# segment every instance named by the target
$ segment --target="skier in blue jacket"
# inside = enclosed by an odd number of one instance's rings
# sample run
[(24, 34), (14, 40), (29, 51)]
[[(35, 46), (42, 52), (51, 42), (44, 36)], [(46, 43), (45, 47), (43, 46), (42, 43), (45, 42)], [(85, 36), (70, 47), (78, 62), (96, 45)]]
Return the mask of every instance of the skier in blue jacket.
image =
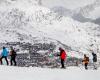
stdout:
[(3, 57), (6, 61), (7, 65), (9, 65), (7, 58), (8, 54), (9, 53), (5, 47), (3, 47), (3, 50), (1, 54), (1, 65), (2, 63), (2, 62)]

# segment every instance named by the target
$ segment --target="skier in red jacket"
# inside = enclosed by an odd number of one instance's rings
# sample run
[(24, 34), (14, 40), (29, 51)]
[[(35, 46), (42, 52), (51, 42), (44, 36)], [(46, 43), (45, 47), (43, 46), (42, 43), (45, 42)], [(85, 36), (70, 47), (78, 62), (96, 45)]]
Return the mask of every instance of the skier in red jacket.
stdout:
[(57, 56), (60, 56), (61, 62), (62, 67), (60, 68), (65, 68), (64, 64), (66, 57), (66, 52), (61, 48), (59, 48), (60, 52), (60, 55)]

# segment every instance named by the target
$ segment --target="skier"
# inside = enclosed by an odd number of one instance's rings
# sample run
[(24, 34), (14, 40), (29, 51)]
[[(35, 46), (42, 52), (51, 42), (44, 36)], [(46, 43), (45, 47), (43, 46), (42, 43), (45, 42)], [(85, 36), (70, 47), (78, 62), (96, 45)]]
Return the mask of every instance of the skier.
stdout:
[(58, 53), (58, 57), (59, 55), (61, 60), (61, 65), (62, 67), (60, 68), (65, 68), (64, 64), (66, 57), (66, 52), (61, 48), (59, 48), (60, 54), (60, 56)]
[(16, 54), (17, 56), (15, 49), (14, 51), (13, 47), (11, 47), (10, 55), (11, 57), (10, 62), (12, 67), (13, 64), (13, 62), (15, 67), (16, 65)]
[(86, 54), (84, 54), (84, 59), (82, 61), (84, 64), (86, 70), (89, 68), (87, 67), (89, 62), (89, 57), (86, 56)]
[(1, 54), (1, 65), (2, 63), (2, 62), (3, 57), (6, 61), (7, 65), (9, 65), (7, 58), (8, 54), (9, 53), (5, 47), (3, 47), (3, 50)]
[(93, 63), (94, 69), (97, 69), (97, 65), (96, 64), (97, 60), (97, 56), (93, 51), (92, 53), (93, 59)]

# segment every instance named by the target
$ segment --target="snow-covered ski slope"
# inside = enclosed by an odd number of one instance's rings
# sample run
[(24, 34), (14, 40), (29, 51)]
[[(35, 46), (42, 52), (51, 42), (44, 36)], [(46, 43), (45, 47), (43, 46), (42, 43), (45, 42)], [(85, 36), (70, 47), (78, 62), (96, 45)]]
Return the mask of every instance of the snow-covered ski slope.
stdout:
[[(100, 34), (99, 30), (100, 26), (92, 23), (86, 22), (88, 23), (83, 23), (73, 20), (72, 18), (60, 16), (53, 12), (49, 9), (38, 5), (38, 1), (34, 0), (1, 0), (0, 5), (0, 41), (1, 43), (10, 42), (24, 42), (35, 43), (40, 42), (43, 43), (49, 41), (49, 42), (53, 40), (55, 41), (59, 41), (64, 44), (70, 47), (71, 47), (72, 50), (77, 51), (88, 54), (91, 48), (92, 49), (96, 50), (98, 49), (94, 46), (92, 47), (89, 45), (95, 44), (96, 46), (100, 44), (100, 39), (96, 36)], [(37, 39), (37, 42), (36, 41)]]
[(0, 66), (0, 80), (98, 80), (100, 79), (100, 75), (98, 74), (100, 74), (100, 70), (87, 70), (81, 69), (77, 67), (69, 67), (66, 69), (54, 69), (42, 68), (32, 67), (28, 68), (22, 67), (24, 68), (18, 67), (2, 66)]

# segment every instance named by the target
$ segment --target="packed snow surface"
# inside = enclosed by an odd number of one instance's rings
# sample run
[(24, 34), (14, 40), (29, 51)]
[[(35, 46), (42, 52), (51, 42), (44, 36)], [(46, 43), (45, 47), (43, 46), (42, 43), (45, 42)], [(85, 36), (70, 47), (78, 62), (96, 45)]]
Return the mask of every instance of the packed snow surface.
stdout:
[(24, 68), (20, 67), (16, 67), (4, 66), (0, 66), (0, 80), (98, 80), (100, 79), (100, 75), (98, 74), (100, 74), (100, 70), (84, 70), (82, 67), (82, 69), (78, 67), (69, 67), (65, 69), (59, 69), (55, 68), (55, 69), (42, 68), (32, 67), (22, 67)]

